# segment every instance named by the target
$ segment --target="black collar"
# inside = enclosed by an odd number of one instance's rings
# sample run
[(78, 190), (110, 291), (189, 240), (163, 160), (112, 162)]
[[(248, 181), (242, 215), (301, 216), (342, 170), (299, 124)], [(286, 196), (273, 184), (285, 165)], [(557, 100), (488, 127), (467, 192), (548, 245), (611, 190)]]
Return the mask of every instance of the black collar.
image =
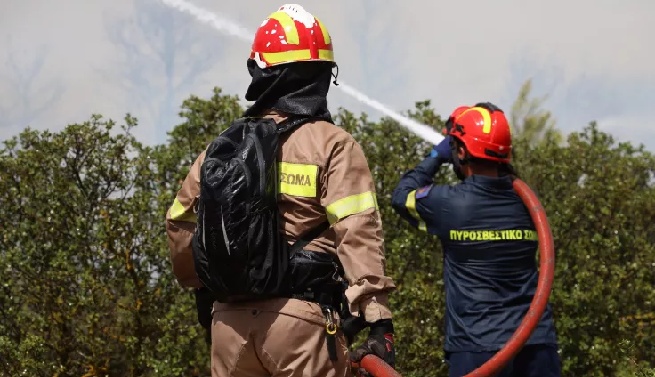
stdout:
[(465, 183), (470, 183), (492, 188), (497, 189), (513, 189), (513, 184), (511, 179), (509, 176), (495, 177), (480, 175), (471, 175), (464, 180)]

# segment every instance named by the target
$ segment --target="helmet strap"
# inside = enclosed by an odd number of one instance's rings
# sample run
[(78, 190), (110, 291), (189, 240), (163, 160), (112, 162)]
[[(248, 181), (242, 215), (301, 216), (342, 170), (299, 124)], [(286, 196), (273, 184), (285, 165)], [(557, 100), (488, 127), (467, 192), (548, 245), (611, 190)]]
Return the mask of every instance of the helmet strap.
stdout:
[(339, 68), (338, 64), (334, 63), (334, 68), (336, 68), (336, 73), (333, 72), (332, 75), (333, 79), (334, 77), (333, 84), (336, 86), (338, 86), (337, 79), (339, 72)]

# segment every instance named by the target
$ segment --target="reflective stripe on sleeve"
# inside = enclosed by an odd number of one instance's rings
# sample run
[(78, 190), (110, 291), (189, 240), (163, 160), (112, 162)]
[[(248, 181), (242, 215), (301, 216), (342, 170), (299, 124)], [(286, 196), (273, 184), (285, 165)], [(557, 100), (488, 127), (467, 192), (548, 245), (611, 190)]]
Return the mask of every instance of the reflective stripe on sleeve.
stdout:
[(363, 193), (349, 196), (338, 200), (326, 207), (326, 211), (329, 223), (333, 224), (348, 216), (360, 213), (372, 208), (378, 209), (378, 207), (375, 194), (370, 191)]
[(413, 190), (408, 194), (405, 205), (409, 212), (411, 216), (415, 218), (418, 222), (418, 229), (422, 231), (426, 231), (427, 229), (425, 222), (422, 219), (416, 209), (416, 190)]
[(187, 212), (184, 207), (178, 199), (177, 196), (174, 200), (173, 204), (170, 208), (170, 214), (171, 220), (177, 221), (192, 222), (196, 223), (197, 219), (197, 215), (191, 210)]

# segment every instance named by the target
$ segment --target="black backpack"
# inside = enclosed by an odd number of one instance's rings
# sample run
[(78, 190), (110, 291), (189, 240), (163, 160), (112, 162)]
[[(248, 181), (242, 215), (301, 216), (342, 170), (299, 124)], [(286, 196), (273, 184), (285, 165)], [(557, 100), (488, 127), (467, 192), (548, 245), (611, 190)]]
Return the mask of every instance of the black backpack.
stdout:
[(290, 285), (288, 273), (290, 256), (327, 228), (325, 224), (309, 232), (291, 247), (281, 233), (279, 227), (279, 214), (277, 202), (279, 137), (311, 119), (306, 117), (287, 119), (279, 124), (270, 118), (240, 118), (233, 123), (208, 146), (200, 171), (200, 194), (197, 209), (197, 228), (192, 241), (195, 266), (199, 279), (213, 294), (217, 301), (226, 302), (266, 297), (279, 297), (289, 294)]

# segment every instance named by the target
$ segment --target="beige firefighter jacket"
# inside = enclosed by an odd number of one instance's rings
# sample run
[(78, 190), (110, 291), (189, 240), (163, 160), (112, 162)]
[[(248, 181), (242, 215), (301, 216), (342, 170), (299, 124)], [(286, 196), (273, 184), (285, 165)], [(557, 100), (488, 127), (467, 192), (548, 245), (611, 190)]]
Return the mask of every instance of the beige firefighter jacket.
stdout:
[[(358, 316), (363, 315), (369, 322), (392, 317), (388, 304), (388, 294), (396, 288), (391, 278), (385, 275), (384, 241), (382, 224), (377, 205), (375, 185), (365, 156), (360, 146), (352, 136), (341, 128), (323, 120), (305, 124), (282, 136), (279, 157), (279, 205), (284, 233), (292, 243), (302, 234), (327, 219), (332, 226), (307, 246), (306, 250), (335, 253), (343, 264), (349, 287), (346, 292), (352, 314)], [(206, 152), (202, 152), (192, 166), (166, 216), (166, 227), (173, 272), (179, 283), (185, 287), (201, 287), (195, 272), (191, 245), (196, 219), (194, 208), (199, 195), (199, 171)], [(284, 116), (270, 111), (265, 117), (272, 117), (279, 123)]]

